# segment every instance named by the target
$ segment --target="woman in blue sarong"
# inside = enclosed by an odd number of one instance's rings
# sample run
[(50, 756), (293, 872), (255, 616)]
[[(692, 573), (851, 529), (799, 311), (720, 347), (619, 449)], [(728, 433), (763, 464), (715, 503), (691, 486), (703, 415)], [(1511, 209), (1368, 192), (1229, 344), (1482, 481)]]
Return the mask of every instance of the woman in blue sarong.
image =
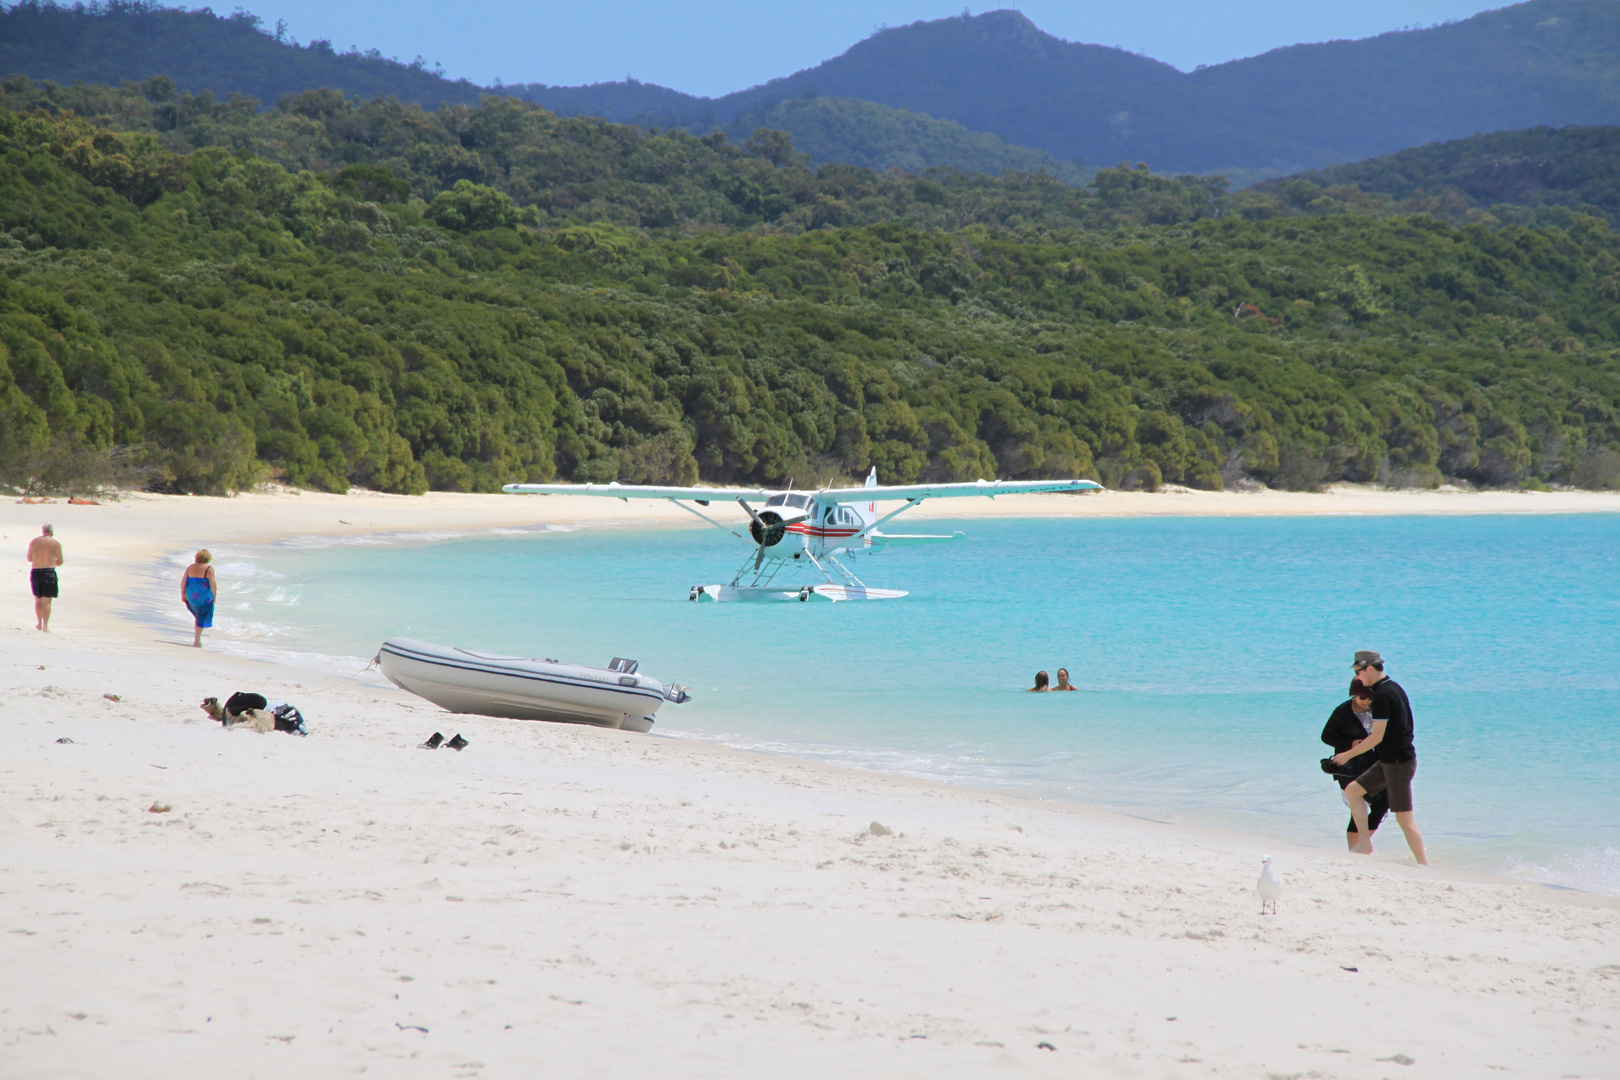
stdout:
[(196, 553), (195, 560), (186, 570), (182, 578), (181, 598), (195, 620), (194, 647), (200, 648), (202, 629), (211, 628), (217, 588), (215, 573), (211, 563), (211, 553), (204, 548)]

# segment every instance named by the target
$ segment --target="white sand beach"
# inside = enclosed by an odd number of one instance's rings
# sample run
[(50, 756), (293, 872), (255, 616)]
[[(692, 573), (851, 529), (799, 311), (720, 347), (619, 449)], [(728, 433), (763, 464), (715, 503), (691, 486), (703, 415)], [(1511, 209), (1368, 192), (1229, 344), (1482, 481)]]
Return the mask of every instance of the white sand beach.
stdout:
[[(104, 506), (0, 504), (6, 604), (0, 607), (0, 831), (0, 1077), (388, 1077), (1605, 1077), (1620, 1059), (1620, 899), (1415, 866), (1394, 834), (1373, 858), (727, 749), (683, 739), (452, 715), (382, 684), (221, 655), (118, 617), (138, 565), (172, 553), (300, 535), (455, 534), (549, 522), (691, 520), (670, 505), (486, 496), (299, 493), (217, 499), (135, 496)], [(1410, 493), (1363, 490), (1316, 495), (1203, 493), (980, 500), (924, 507), (938, 514), (1561, 513), (1620, 510), (1620, 495), (1581, 493)], [(312, 729), (309, 738), (221, 730), (196, 703), (247, 688), (297, 703)], [(21, 551), (45, 520), (65, 545), (64, 590), (48, 636), (34, 632)], [(1262, 916), (1254, 886), (1263, 853), (1272, 855), (1284, 888), (1278, 916)], [(465, 752), (415, 748), (433, 730), (469, 739)]]

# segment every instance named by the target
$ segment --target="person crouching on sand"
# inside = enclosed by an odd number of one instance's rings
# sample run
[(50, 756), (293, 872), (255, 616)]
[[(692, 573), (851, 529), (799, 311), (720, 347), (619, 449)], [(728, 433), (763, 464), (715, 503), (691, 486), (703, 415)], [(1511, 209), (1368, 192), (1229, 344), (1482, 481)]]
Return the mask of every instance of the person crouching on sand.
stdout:
[(195, 625), (193, 646), (200, 648), (202, 629), (211, 628), (217, 590), (217, 584), (214, 570), (211, 564), (211, 554), (206, 548), (196, 552), (195, 560), (184, 572), (181, 585), (181, 599), (194, 618)]
[(1353, 663), (1356, 678), (1373, 693), (1370, 710), (1374, 722), (1371, 734), (1344, 752), (1335, 755), (1333, 761), (1342, 764), (1376, 748), (1378, 761), (1344, 788), (1361, 841), (1352, 851), (1370, 854), (1370, 832), (1366, 796), (1388, 788), (1388, 802), (1418, 864), (1427, 865), (1423, 841), (1413, 816), (1412, 783), (1416, 768), (1412, 710), (1405, 691), (1384, 673), (1384, 663), (1379, 652), (1365, 650), (1356, 652)]
[[(1356, 743), (1371, 735), (1374, 721), (1370, 712), (1372, 692), (1357, 678), (1350, 683), (1349, 699), (1338, 706), (1330, 716), (1321, 734), (1321, 741), (1329, 745), (1336, 753), (1347, 751)], [(1334, 778), (1342, 790), (1377, 762), (1376, 748), (1350, 760)], [(1367, 851), (1371, 852), (1371, 840), (1388, 809), (1388, 793), (1386, 789), (1369, 797)], [(1347, 827), (1347, 842), (1350, 850), (1355, 851), (1362, 840), (1353, 815)]]
[(1036, 673), (1033, 687), (1029, 688), (1028, 692), (1046, 692), (1050, 691), (1049, 680), (1049, 676), (1047, 672), (1043, 670)]
[(54, 530), (52, 524), (43, 524), (40, 536), (33, 538), (28, 547), (26, 557), (32, 568), (30, 576), (31, 589), (35, 599), (36, 629), (47, 633), (53, 601), (59, 594), (59, 585), (56, 568), (64, 563), (61, 543), (54, 538)]

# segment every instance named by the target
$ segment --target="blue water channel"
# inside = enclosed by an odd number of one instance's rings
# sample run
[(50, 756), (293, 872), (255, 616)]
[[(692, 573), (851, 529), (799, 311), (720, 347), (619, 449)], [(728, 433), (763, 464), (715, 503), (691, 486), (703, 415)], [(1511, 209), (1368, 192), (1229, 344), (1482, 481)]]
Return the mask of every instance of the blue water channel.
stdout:
[[(1379, 648), (1415, 703), (1418, 813), (1433, 861), (1620, 894), (1620, 806), (1613, 775), (1620, 751), (1620, 514), (1579, 516), (1049, 519), (927, 522), (927, 531), (964, 531), (963, 542), (862, 558), (854, 567), (870, 585), (911, 590), (904, 600), (841, 604), (706, 604), (687, 601), (690, 585), (726, 581), (745, 552), (739, 542), (709, 529), (603, 527), (338, 546), (283, 544), (232, 555), (240, 573), (221, 623), (259, 628), (236, 638), (273, 637), (276, 649), (368, 658), (388, 635), (599, 665), (616, 655), (640, 659), (644, 673), (691, 686), (695, 700), (663, 710), (656, 731), (1028, 795), (1093, 803), (1166, 820), (1236, 827), (1326, 847), (1341, 846), (1345, 815), (1335, 784), (1318, 770), (1322, 722), (1345, 694), (1354, 649)], [(1081, 694), (1025, 694), (1035, 670), (1069, 667)], [(1393, 826), (1383, 846), (1402, 848)]]

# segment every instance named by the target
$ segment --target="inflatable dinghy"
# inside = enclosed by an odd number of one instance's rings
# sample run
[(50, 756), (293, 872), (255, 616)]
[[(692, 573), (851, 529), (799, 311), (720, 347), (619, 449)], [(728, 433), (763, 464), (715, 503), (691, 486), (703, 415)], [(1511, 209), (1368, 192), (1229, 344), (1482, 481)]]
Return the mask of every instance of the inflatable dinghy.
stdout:
[(426, 643), (406, 638), (392, 638), (384, 642), (376, 658), (383, 673), (394, 685), (454, 712), (518, 719), (588, 724), (641, 732), (650, 731), (656, 711), (666, 701), (682, 703), (690, 699), (684, 689), (639, 674), (637, 661), (615, 658), (607, 668), (592, 668), (550, 660), (509, 657)]

